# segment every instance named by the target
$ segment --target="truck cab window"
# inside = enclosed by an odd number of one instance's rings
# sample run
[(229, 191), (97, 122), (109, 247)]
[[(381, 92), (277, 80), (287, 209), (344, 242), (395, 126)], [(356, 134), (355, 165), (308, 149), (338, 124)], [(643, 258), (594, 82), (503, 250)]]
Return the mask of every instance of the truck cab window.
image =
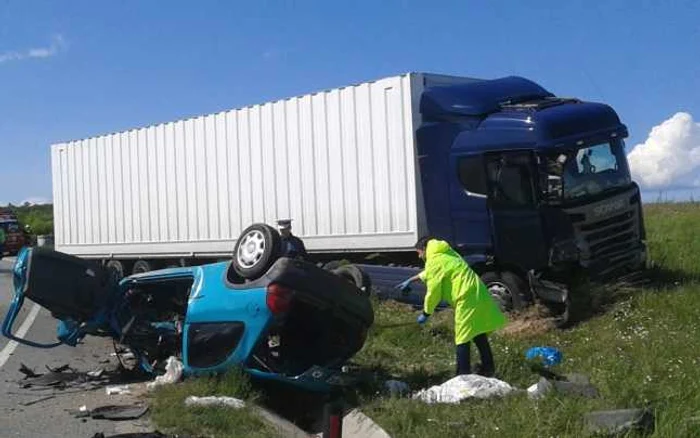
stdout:
[(529, 156), (521, 155), (505, 157), (507, 156), (496, 157), (490, 160), (487, 167), (488, 178), (490, 185), (490, 196), (493, 202), (499, 205), (519, 207), (530, 206), (535, 205), (535, 200), (532, 169), (530, 165), (530, 160)]
[(470, 156), (460, 158), (458, 162), (458, 177), (464, 189), (471, 194), (487, 196), (487, 187), (484, 169), (483, 156)]

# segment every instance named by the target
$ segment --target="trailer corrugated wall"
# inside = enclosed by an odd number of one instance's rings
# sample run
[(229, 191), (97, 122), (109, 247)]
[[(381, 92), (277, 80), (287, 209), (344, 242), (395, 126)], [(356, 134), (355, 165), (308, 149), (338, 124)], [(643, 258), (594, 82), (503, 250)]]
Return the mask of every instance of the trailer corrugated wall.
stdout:
[(354, 250), (360, 251), (410, 248), (419, 233), (418, 208), (414, 146), (417, 97), (422, 90), (413, 74), (402, 76), (115, 134), (53, 145), (52, 152), (56, 247), (59, 251), (91, 257), (213, 256), (230, 254), (236, 237), (248, 225), (258, 222), (273, 224), (279, 218), (293, 218), (295, 234), (302, 236), (310, 250), (325, 251)]

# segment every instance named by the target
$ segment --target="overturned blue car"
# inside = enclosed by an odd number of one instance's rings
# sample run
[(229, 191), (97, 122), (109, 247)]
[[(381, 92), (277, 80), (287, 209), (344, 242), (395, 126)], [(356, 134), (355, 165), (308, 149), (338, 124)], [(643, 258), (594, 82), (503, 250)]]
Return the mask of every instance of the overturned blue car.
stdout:
[[(279, 237), (276, 230), (265, 225), (256, 224), (244, 231), (236, 244), (232, 261), (192, 267), (173, 268), (134, 275), (117, 281), (103, 266), (65, 254), (41, 248), (25, 248), (18, 256), (13, 270), (14, 298), (2, 326), (5, 337), (33, 347), (50, 348), (63, 344), (74, 346), (87, 335), (109, 337), (130, 350), (143, 370), (155, 374), (163, 371), (167, 358), (174, 356), (182, 360), (186, 376), (219, 373), (238, 365), (254, 377), (289, 383), (309, 390), (324, 391), (335, 385), (343, 385), (347, 377), (341, 371), (342, 365), (362, 348), (374, 317), (369, 297), (370, 287), (367, 277), (355, 266), (343, 266), (330, 272), (305, 261), (281, 257)], [(13, 336), (12, 327), (26, 297), (47, 309), (58, 321), (58, 341), (51, 344), (41, 344)]]

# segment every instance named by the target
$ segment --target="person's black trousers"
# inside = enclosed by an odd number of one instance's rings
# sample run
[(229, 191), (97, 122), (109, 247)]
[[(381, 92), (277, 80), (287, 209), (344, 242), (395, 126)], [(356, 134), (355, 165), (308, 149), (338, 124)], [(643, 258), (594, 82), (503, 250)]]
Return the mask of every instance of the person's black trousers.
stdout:
[[(489, 377), (493, 375), (495, 371), (495, 367), (492, 353), (488, 339), (486, 334), (480, 334), (473, 339), (473, 341), (476, 345), (480, 355), (481, 361), (481, 366), (476, 370), (476, 374), (478, 374)], [(456, 374), (458, 375), (471, 374), (470, 355), (470, 346), (471, 342), (456, 345), (457, 367)]]

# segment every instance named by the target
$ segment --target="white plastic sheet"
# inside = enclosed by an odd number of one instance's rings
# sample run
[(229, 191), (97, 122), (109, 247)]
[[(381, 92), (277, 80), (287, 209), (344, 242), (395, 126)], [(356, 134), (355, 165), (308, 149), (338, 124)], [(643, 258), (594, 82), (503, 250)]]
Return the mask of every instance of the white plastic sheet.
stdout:
[(421, 390), (413, 396), (413, 399), (420, 400), (428, 404), (441, 403), (451, 403), (455, 404), (467, 399), (472, 398), (485, 399), (493, 397), (502, 397), (516, 390), (511, 385), (498, 379), (485, 377), (473, 374), (458, 376), (438, 386), (434, 386), (428, 389)]
[(203, 406), (226, 407), (241, 409), (245, 407), (245, 402), (237, 398), (222, 396), (204, 396), (206, 397), (188, 396), (185, 401), (185, 406)]
[(182, 377), (184, 367), (182, 363), (175, 357), (172, 356), (167, 359), (166, 366), (166, 374), (156, 377), (154, 381), (147, 384), (147, 389), (152, 389), (158, 386), (168, 384), (173, 384), (178, 382)]

